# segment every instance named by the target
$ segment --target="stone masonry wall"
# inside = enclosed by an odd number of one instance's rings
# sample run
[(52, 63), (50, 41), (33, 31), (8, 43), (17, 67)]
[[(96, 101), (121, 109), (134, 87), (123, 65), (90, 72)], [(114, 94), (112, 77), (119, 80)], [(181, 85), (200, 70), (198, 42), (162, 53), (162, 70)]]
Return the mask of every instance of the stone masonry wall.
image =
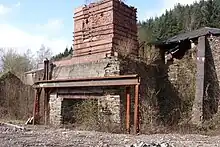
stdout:
[[(52, 79), (86, 78), (98, 77), (111, 76), (115, 76), (120, 74), (120, 64), (117, 58), (115, 52), (126, 52), (126, 54), (132, 53), (136, 55), (138, 54), (138, 47), (136, 18), (136, 14), (137, 10), (133, 7), (126, 5), (122, 1), (118, 0), (102, 0), (97, 2), (77, 8), (74, 13), (74, 54), (72, 59), (54, 63), (58, 66), (54, 68)], [(111, 115), (107, 117), (112, 119), (118, 123), (119, 117), (119, 111), (120, 99), (119, 94), (107, 90), (104, 95), (104, 98), (98, 103), (102, 106), (108, 104)], [(51, 109), (51, 118), (61, 114), (57, 114), (57, 109)], [(61, 106), (59, 100), (54, 102), (54, 107), (58, 102), (57, 107)], [(50, 120), (54, 120), (57, 122), (55, 118)], [(112, 57), (113, 53), (115, 57)], [(111, 57), (105, 57), (111, 55)], [(60, 63), (63, 66), (59, 66)]]
[(170, 118), (166, 120), (171, 121), (173, 120), (178, 122), (179, 120), (183, 119), (190, 120), (191, 118), (191, 112), (195, 96), (195, 85), (196, 65), (196, 58), (197, 46), (194, 46), (194, 47), (188, 50), (186, 50), (185, 55), (180, 59), (175, 59), (174, 57), (173, 62), (169, 62), (165, 65), (168, 67), (167, 76), (168, 74), (168, 79), (165, 84), (165, 87), (169, 87), (164, 94), (165, 95), (167, 100), (160, 100), (160, 101), (168, 104), (165, 104), (171, 107), (175, 107), (175, 109), (174, 110), (169, 112), (171, 114), (168, 114), (164, 115), (175, 116)]
[[(99, 61), (79, 64), (70, 65), (70, 66), (55, 67), (53, 74), (53, 79), (59, 79), (80, 78), (88, 78), (97, 77), (112, 76), (119, 75), (119, 62), (117, 58), (118, 57), (108, 57), (110, 58), (103, 59)], [(98, 96), (94, 95), (95, 98), (99, 100), (99, 107), (106, 111), (108, 110), (110, 113), (110, 115), (101, 110), (100, 117), (108, 118), (111, 119), (113, 123), (115, 122), (120, 123), (120, 97), (118, 93), (113, 90), (110, 91), (108, 90), (103, 89), (102, 93), (101, 91), (102, 96)], [(72, 89), (60, 89), (59, 91), (55, 91), (51, 94), (50, 99), (50, 116), (51, 124), (55, 125), (59, 125), (63, 122), (61, 114), (61, 110), (62, 104), (62, 100), (65, 100), (65, 95), (57, 97), (56, 93), (63, 93), (67, 94), (75, 96), (74, 95), (74, 93), (80, 94), (84, 94), (86, 98), (87, 91), (88, 92), (89, 91), (88, 95), (92, 97), (93, 93), (97, 93), (97, 90), (94, 90), (94, 88), (88, 88), (83, 90), (79, 91)], [(107, 106), (107, 108), (104, 107)]]
[[(119, 74), (119, 61), (114, 57), (110, 58), (103, 59), (99, 61), (90, 62), (88, 63), (74, 64), (67, 66), (58, 66), (54, 68), (53, 75), (53, 79), (61, 79), (78, 78), (82, 78), (103, 77), (107, 75), (105, 74), (112, 74), (116, 75)], [(114, 71), (114, 73), (111, 73), (111, 71)]]
[[(220, 66), (220, 60), (219, 56), (220, 52), (220, 37), (216, 36), (207, 36), (205, 56), (205, 66), (204, 93), (204, 97), (202, 106), (203, 110), (198, 110), (203, 112), (203, 119), (207, 120), (212, 118), (214, 114), (216, 114), (219, 109), (218, 110), (219, 97), (220, 99), (219, 93), (220, 69), (219, 64)], [(198, 105), (195, 103), (198, 103), (194, 100), (195, 96), (194, 94), (195, 92), (195, 87), (194, 82), (195, 78), (196, 68), (195, 62), (197, 58), (196, 55), (197, 50), (197, 46), (193, 47), (195, 48), (189, 50), (184, 56), (182, 59), (178, 60), (175, 59), (173, 63), (169, 65), (168, 72), (169, 80), (177, 91), (178, 95), (181, 100), (181, 113), (188, 112), (187, 118), (188, 117), (190, 117), (189, 112), (191, 111), (192, 105)], [(187, 117), (184, 114), (183, 117)]]
[(213, 36), (211, 37), (207, 37), (207, 40), (206, 45), (207, 45), (206, 49), (206, 53), (205, 72), (205, 78), (204, 97), (204, 119), (211, 119), (215, 113), (216, 114), (219, 110), (218, 105), (220, 97), (220, 89), (219, 85), (220, 79), (220, 57), (219, 59), (220, 51), (220, 37), (218, 36)]
[(112, 125), (117, 124), (115, 125), (120, 124), (121, 120), (120, 115), (120, 96), (118, 95), (111, 95), (109, 94), (104, 97), (104, 98), (99, 100), (99, 103), (100, 111), (99, 111), (101, 115), (100, 116), (101, 120), (102, 120), (107, 123), (110, 123), (114, 124)]
[(215, 36), (211, 37), (208, 37), (208, 40), (209, 46), (212, 52), (214, 62), (215, 68), (217, 74), (218, 82), (220, 82), (220, 55), (219, 57), (220, 53), (220, 36)]
[(50, 124), (56, 126), (62, 125), (61, 124), (62, 118), (61, 113), (62, 103), (63, 99), (59, 97), (58, 97), (56, 92), (54, 92), (50, 94), (49, 106), (50, 110), (49, 116)]

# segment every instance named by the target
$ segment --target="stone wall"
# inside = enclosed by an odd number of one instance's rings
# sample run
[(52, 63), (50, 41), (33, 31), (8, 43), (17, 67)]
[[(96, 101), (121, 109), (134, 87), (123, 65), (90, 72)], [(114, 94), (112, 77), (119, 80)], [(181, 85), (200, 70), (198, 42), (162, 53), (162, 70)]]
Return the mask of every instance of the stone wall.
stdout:
[(62, 104), (63, 98), (59, 97), (58, 96), (56, 92), (54, 92), (50, 94), (49, 106), (50, 110), (49, 109), (50, 113), (49, 113), (50, 115), (49, 116), (50, 124), (56, 126), (57, 126), (61, 125), (62, 119), (61, 112), (62, 108)]
[(24, 74), (25, 78), (24, 83), (28, 85), (32, 85), (37, 81), (38, 81), (42, 80), (43, 76), (44, 73), (42, 72), (44, 72), (43, 69), (38, 69), (36, 70), (32, 70), (34, 71), (27, 72)]
[[(196, 47), (191, 49), (183, 48), (180, 49), (185, 50), (184, 56), (179, 56), (176, 58), (170, 59), (166, 61), (165, 55), (162, 51), (159, 57), (159, 50), (155, 50), (157, 48), (151, 48), (158, 53), (153, 53), (153, 51), (149, 51), (150, 55), (157, 56), (150, 59), (154, 62), (152, 62), (148, 65), (155, 65), (154, 73), (149, 81), (153, 80), (155, 93), (153, 105), (155, 110), (153, 110), (158, 117), (156, 118), (158, 122), (167, 125), (178, 124), (181, 119), (189, 120), (191, 116), (192, 102), (194, 98), (195, 92), (195, 74), (196, 70), (195, 66), (196, 56)], [(149, 58), (149, 55), (144, 55)]]
[(217, 76), (217, 79), (219, 83), (220, 81), (220, 56), (219, 58), (220, 52), (220, 36), (211, 36), (213, 37), (208, 37), (208, 45), (210, 48), (212, 52), (213, 58), (214, 63)]
[[(100, 77), (109, 76), (115, 76), (121, 74), (120, 67), (120, 62), (118, 59), (116, 52), (120, 54), (124, 53), (127, 55), (132, 53), (137, 56), (138, 54), (137, 26), (136, 23), (137, 19), (136, 14), (137, 10), (133, 7), (126, 5), (122, 1), (118, 0), (104, 0), (94, 3), (77, 8), (74, 13), (74, 54), (72, 59), (58, 62), (55, 63), (56, 66), (53, 71), (52, 75), (52, 79), (86, 78)], [(114, 87), (110, 90), (108, 89), (104, 89), (104, 93), (96, 98), (100, 99), (99, 103), (100, 107), (107, 106), (109, 110), (111, 115), (106, 117), (113, 119), (113, 122), (120, 122), (120, 97), (118, 92), (112, 92), (118, 88)], [(57, 114), (58, 110), (51, 107), (50, 115), (52, 120), (57, 121), (54, 117), (61, 114)], [(53, 103), (52, 107), (60, 107), (60, 100), (54, 100), (53, 93), (51, 99)], [(74, 90), (69, 89), (67, 93), (74, 95)], [(83, 92), (88, 90), (93, 92), (95, 89), (89, 88)], [(95, 96), (94, 93), (90, 93), (90, 96)], [(105, 113), (101, 113), (99, 114), (106, 115)], [(59, 91), (54, 91), (55, 94)], [(62, 98), (65, 99), (65, 96)]]
[[(116, 88), (110, 88), (113, 90), (109, 90), (109, 88), (105, 89), (106, 88), (101, 88), (87, 87), (89, 88), (73, 89), (60, 89), (53, 92), (50, 97), (50, 119), (51, 124), (57, 125), (61, 125), (63, 123), (61, 111), (64, 106), (65, 102), (64, 102), (67, 97), (72, 96), (77, 99), (77, 95), (79, 99), (85, 99), (92, 96), (93, 98), (98, 99), (99, 103), (99, 107), (102, 108), (107, 111), (107, 108), (110, 113), (110, 115), (106, 113), (100, 113), (100, 117), (102, 117), (112, 119), (112, 123), (116, 122), (120, 125), (120, 97), (118, 92), (113, 91), (118, 89)], [(118, 57), (110, 57), (94, 62), (85, 63), (69, 65), (70, 66), (60, 66), (54, 68), (52, 78), (55, 79), (59, 79), (80, 78), (87, 78), (98, 77), (111, 76), (115, 76), (120, 74), (119, 66), (119, 62), (117, 58)], [(109, 106), (106, 108), (102, 107), (104, 106)], [(99, 95), (96, 94), (99, 93)]]
[(214, 114), (215, 114), (219, 111), (218, 107), (219, 99), (219, 94), (220, 89), (219, 85), (220, 79), (220, 66), (219, 68), (220, 60), (219, 56), (220, 52), (220, 37), (218, 36), (207, 37), (206, 48), (206, 53), (205, 74), (205, 78), (204, 97), (204, 105), (203, 109), (204, 113), (204, 119), (206, 120), (212, 118)]
[[(176, 96), (180, 103), (178, 108), (180, 112), (180, 118), (183, 118), (185, 120), (189, 120), (195, 115), (199, 115), (198, 113), (202, 113), (204, 121), (210, 119), (216, 114), (218, 110), (219, 96), (219, 86), (220, 70), (219, 66), (220, 62), (219, 56), (220, 50), (220, 37), (216, 36), (207, 36), (205, 53), (204, 72), (205, 70), (204, 77), (200, 80), (204, 80), (204, 98), (200, 101), (195, 100), (196, 85), (195, 80), (197, 69), (196, 61), (201, 59), (197, 59), (197, 52), (198, 45), (195, 45), (193, 48), (186, 51), (184, 56), (180, 59), (173, 59), (173, 61), (167, 63), (167, 70), (168, 80), (165, 85), (171, 85), (172, 93), (176, 93)], [(193, 107), (198, 105), (198, 110)], [(199, 111), (197, 113), (193, 113), (193, 111)], [(164, 97), (167, 94), (163, 94)], [(200, 121), (196, 121), (195, 123), (197, 123)], [(169, 100), (171, 97), (168, 96)], [(198, 118), (200, 120), (203, 118)], [(162, 102), (162, 100), (159, 101)]]
[(74, 64), (67, 66), (58, 66), (54, 68), (52, 76), (52, 79), (60, 79), (79, 78), (83, 78), (102, 77), (113, 74), (114, 75), (118, 75), (119, 73), (119, 62), (117, 58), (118, 57), (109, 57), (111, 58), (100, 59), (102, 60), (91, 62), (78, 64)]
[(121, 123), (121, 119), (120, 114), (121, 116), (120, 112), (121, 114), (120, 107), (120, 95), (113, 95), (109, 94), (104, 97), (105, 98), (100, 98), (99, 105), (100, 110), (99, 111), (101, 115), (100, 116), (100, 120), (102, 120), (104, 124), (112, 123), (114, 125), (120, 124)]
[[(192, 118), (191, 117), (192, 108), (194, 104), (193, 102), (195, 97), (195, 86), (196, 66), (196, 60), (197, 46), (194, 46), (194, 47), (190, 49), (186, 49), (185, 53), (183, 57), (179, 59), (174, 58), (172, 62), (168, 62), (167, 64), (168, 68), (167, 75), (168, 73), (168, 79), (167, 84), (170, 85), (171, 91), (169, 92), (172, 92), (168, 98), (172, 101), (173, 101), (171, 105), (176, 106), (173, 112), (169, 112), (171, 113), (170, 115), (176, 114), (177, 122), (182, 121), (188, 121)], [(174, 116), (173, 121), (175, 118)]]

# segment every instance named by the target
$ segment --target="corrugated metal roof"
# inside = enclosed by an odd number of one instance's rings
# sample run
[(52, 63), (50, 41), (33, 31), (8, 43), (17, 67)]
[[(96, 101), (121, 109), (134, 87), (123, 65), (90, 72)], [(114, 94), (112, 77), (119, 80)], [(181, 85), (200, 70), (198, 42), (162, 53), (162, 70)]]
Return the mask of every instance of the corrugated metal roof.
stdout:
[(205, 36), (209, 34), (218, 35), (220, 34), (220, 30), (219, 28), (215, 28), (205, 27), (204, 28), (200, 28), (200, 29), (185, 33), (180, 34), (172, 37), (168, 39), (165, 41), (163, 42), (166, 43), (172, 43), (185, 40), (190, 39), (192, 39), (197, 38), (201, 36)]

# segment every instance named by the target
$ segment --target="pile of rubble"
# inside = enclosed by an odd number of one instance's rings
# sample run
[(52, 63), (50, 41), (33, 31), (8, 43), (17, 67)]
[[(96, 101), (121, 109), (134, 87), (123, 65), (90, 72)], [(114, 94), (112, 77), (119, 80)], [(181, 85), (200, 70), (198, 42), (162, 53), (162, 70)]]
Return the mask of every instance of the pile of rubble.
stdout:
[(13, 133), (18, 132), (25, 131), (27, 130), (23, 127), (15, 125), (8, 123), (1, 123), (0, 121), (0, 132), (2, 133), (6, 133), (11, 132)]
[(142, 142), (141, 143), (137, 143), (130, 146), (131, 147), (175, 147), (171, 145), (171, 144), (163, 142), (164, 143), (152, 143), (150, 144)]

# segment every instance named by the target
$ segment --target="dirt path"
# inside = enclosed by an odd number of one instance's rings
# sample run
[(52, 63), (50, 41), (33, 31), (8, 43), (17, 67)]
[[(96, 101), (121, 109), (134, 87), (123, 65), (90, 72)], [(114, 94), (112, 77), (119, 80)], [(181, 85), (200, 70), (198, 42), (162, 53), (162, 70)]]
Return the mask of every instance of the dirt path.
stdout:
[(29, 126), (24, 129), (15, 128), (11, 126), (0, 125), (0, 147), (45, 147), (43, 146), (52, 147), (111, 147), (129, 147), (133, 144), (142, 142), (149, 143), (159, 143), (166, 142), (175, 147), (214, 147), (220, 146), (220, 136), (211, 137), (199, 135), (188, 135), (168, 134), (146, 135), (135, 136), (129, 135), (122, 135), (103, 133), (96, 132), (76, 131), (64, 129), (56, 129), (48, 128), (41, 126), (36, 127)]

